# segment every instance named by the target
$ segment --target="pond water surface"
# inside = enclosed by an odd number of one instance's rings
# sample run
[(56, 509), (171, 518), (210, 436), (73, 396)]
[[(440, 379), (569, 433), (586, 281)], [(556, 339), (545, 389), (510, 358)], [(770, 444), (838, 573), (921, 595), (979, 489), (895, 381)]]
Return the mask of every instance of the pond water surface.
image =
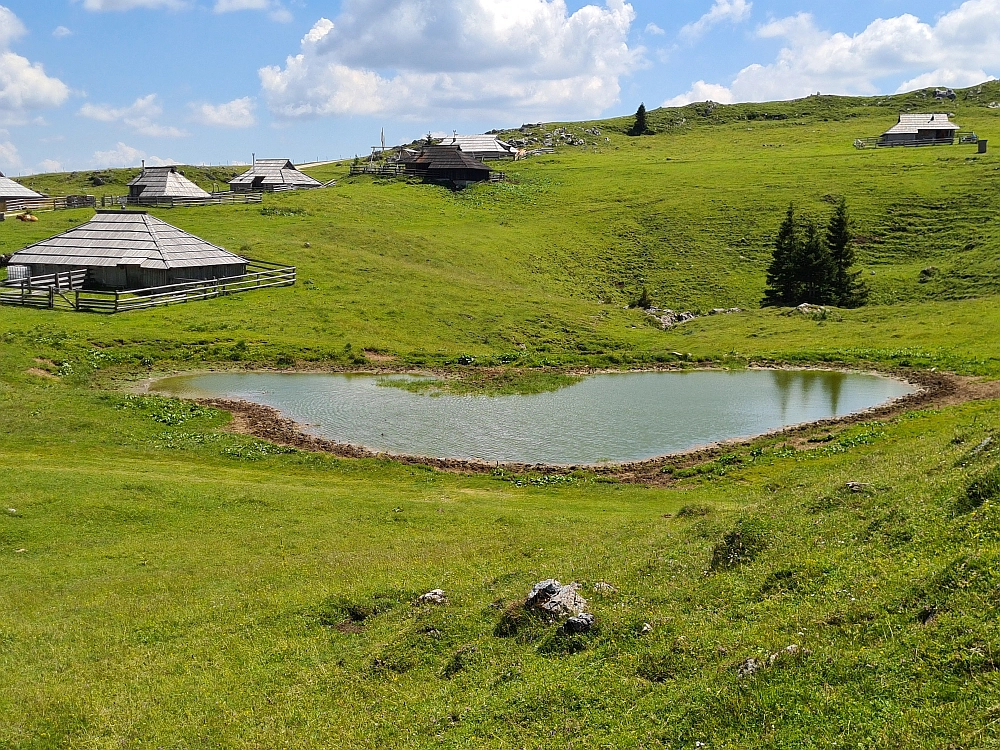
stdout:
[(728, 439), (749, 437), (796, 424), (849, 415), (912, 393), (915, 389), (907, 383), (875, 375), (821, 371), (746, 370), (608, 374), (593, 376), (554, 392), (500, 397), (431, 395), (379, 384), (383, 377), (330, 374), (293, 374), (273, 373), (207, 374), (164, 379), (155, 384), (154, 391), (172, 396), (241, 399), (274, 407), (316, 436), (396, 454), (503, 462), (562, 464), (590, 464), (644, 460)]

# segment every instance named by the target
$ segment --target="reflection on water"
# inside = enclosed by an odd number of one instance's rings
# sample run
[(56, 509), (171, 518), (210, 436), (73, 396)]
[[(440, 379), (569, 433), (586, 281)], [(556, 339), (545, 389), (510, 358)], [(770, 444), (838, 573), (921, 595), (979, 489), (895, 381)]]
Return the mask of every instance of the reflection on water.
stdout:
[(792, 405), (797, 397), (796, 388), (801, 391), (802, 397), (807, 399), (816, 386), (825, 394), (831, 416), (842, 414), (840, 407), (841, 396), (846, 380), (851, 376), (844, 373), (820, 371), (798, 371), (776, 370), (770, 371), (774, 378), (775, 386), (779, 395), (781, 420), (786, 422)]
[(377, 377), (321, 374), (217, 374), (172, 378), (159, 382), (157, 391), (176, 396), (238, 398), (273, 406), (318, 436), (392, 453), (506, 462), (574, 464), (640, 460), (733, 438), (747, 437), (799, 423), (841, 416), (867, 409), (912, 392), (906, 383), (878, 376), (819, 371), (775, 371), (632, 373), (595, 376), (553, 393), (503, 397), (424, 395), (397, 388), (379, 386)]

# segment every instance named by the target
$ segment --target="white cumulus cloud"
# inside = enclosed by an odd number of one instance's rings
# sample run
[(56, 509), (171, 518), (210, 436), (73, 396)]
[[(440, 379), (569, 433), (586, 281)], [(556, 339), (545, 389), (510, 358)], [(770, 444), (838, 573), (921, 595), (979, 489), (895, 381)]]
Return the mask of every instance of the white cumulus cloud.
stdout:
[(129, 146), (122, 142), (118, 142), (114, 148), (107, 151), (96, 151), (91, 160), (91, 165), (95, 168), (107, 168), (130, 167), (139, 166), (144, 159), (148, 166), (166, 166), (178, 164), (176, 160), (154, 156), (148, 156), (145, 152)]
[(10, 43), (23, 36), (27, 33), (27, 30), (18, 17), (7, 7), (0, 5), (0, 47), (5, 49), (9, 47)]
[(744, 68), (726, 88), (734, 101), (761, 101), (799, 97), (817, 92), (852, 95), (872, 95), (881, 93), (880, 83), (888, 79), (900, 80), (899, 91), (930, 86), (964, 86), (993, 78), (1000, 70), (1000, 0), (968, 0), (957, 8), (943, 15), (932, 25), (910, 14), (875, 21), (856, 35), (819, 30), (812, 15), (804, 13), (771, 22), (758, 29), (759, 37), (783, 39), (785, 45), (771, 64), (754, 64)]
[(20, 19), (7, 7), (0, 5), (0, 124), (22, 124), (29, 121), (29, 113), (34, 110), (60, 106), (69, 97), (69, 88), (60, 80), (46, 75), (41, 63), (35, 63), (9, 50), (10, 44), (23, 36), (27, 31)]
[(699, 38), (716, 25), (727, 22), (734, 24), (741, 23), (749, 19), (752, 9), (752, 3), (745, 0), (716, 0), (709, 11), (696, 21), (683, 27), (680, 32), (682, 36), (692, 40)]
[(224, 13), (249, 10), (267, 11), (271, 19), (280, 22), (290, 22), (293, 18), (291, 13), (285, 8), (280, 0), (216, 0), (213, 9), (215, 13)]
[(665, 30), (656, 24), (657, 23), (649, 22), (645, 28), (645, 33), (652, 35), (657, 35), (661, 36), (666, 34)]
[(8, 140), (0, 141), (0, 166), (4, 170), (9, 171), (19, 169), (22, 163), (18, 150), (14, 144)]
[(41, 173), (54, 173), (63, 171), (61, 162), (55, 160), (47, 159), (39, 163), (38, 170)]
[(722, 104), (729, 104), (734, 101), (733, 94), (727, 87), (717, 84), (711, 84), (701, 80), (693, 84), (691, 89), (687, 92), (667, 100), (663, 103), (662, 107), (680, 107), (695, 102), (711, 101)]
[(138, 99), (131, 105), (121, 108), (115, 108), (105, 105), (87, 103), (83, 105), (79, 111), (80, 116), (103, 122), (121, 122), (137, 131), (141, 134), (154, 137), (182, 137), (188, 135), (185, 131), (173, 126), (163, 126), (156, 121), (164, 114), (156, 93)]
[(243, 97), (221, 105), (203, 104), (191, 104), (192, 116), (195, 121), (205, 125), (230, 128), (246, 128), (254, 126), (256, 122), (255, 112), (257, 103), (250, 97)]
[(272, 66), (259, 70), (264, 95), (272, 112), (280, 118), (365, 114), (390, 114), (417, 119), (432, 113), (476, 113), (513, 118), (589, 116), (599, 114), (618, 100), (621, 78), (639, 64), (643, 50), (628, 48), (627, 37), (636, 15), (631, 5), (621, 0), (607, 0), (604, 6), (588, 5), (570, 14), (564, 0), (440, 0), (432, 5), (425, 0), (344, 0), (337, 20), (319, 19), (302, 40), (300, 53), (287, 58), (284, 67)]
[(65, 26), (58, 26), (53, 30), (52, 35), (57, 38), (64, 38), (72, 35), (74, 33), (70, 29)]
[(142, 8), (147, 9), (163, 8), (168, 9), (178, 9), (189, 7), (189, 2), (185, 0), (83, 0), (83, 6), (86, 10), (99, 12), (108, 11), (125, 11)]

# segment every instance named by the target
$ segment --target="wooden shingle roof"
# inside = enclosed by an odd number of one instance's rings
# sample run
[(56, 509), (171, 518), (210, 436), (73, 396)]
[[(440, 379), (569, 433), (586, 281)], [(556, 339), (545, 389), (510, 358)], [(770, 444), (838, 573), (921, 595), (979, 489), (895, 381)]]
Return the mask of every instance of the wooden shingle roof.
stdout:
[(256, 179), (261, 178), (260, 185), (271, 186), (277, 185), (300, 188), (321, 187), (321, 183), (298, 170), (289, 159), (258, 159), (250, 170), (231, 180), (230, 184), (236, 186), (250, 186), (254, 184)]
[(140, 186), (144, 188), (141, 193), (141, 197), (173, 197), (208, 198), (210, 194), (179, 173), (176, 166), (162, 166), (158, 167), (145, 167), (140, 175), (127, 184), (130, 188)]
[(40, 194), (27, 188), (11, 179), (7, 178), (0, 171), (0, 200), (20, 198), (42, 198)]
[(11, 264), (31, 265), (35, 264), (62, 265), (77, 267), (114, 266), (125, 265), (153, 269), (163, 269), (243, 264), (246, 260), (223, 249), (143, 212), (99, 211), (90, 221), (63, 233), (29, 246), (15, 253), (10, 260)]
[(464, 153), (459, 146), (427, 145), (421, 149), (420, 153), (409, 162), (418, 170), (472, 170), (490, 172), (491, 168)]
[(957, 131), (961, 128), (950, 121), (948, 114), (940, 113), (919, 114), (915, 113), (899, 114), (899, 122), (884, 134), (916, 134), (921, 131), (932, 130), (948, 130)]
[(440, 145), (449, 146), (458, 146), (466, 154), (478, 159), (496, 159), (513, 158), (518, 150), (511, 145), (499, 140), (495, 135), (456, 135), (444, 138)]

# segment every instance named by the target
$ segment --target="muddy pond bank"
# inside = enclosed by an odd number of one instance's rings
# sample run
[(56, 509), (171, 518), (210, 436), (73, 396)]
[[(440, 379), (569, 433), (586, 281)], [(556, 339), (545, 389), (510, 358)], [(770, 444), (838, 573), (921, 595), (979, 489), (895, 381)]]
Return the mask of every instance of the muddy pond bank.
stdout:
[[(631, 461), (603, 461), (599, 463), (532, 461), (502, 461), (421, 455), (418, 451), (383, 450), (364, 447), (362, 443), (341, 440), (316, 434), (315, 425), (308, 420), (296, 421), (272, 406), (235, 398), (197, 398), (198, 402), (228, 411), (233, 415), (231, 430), (302, 450), (321, 452), (347, 458), (370, 458), (430, 466), (444, 471), (489, 473), (500, 467), (510, 473), (530, 473), (563, 474), (581, 470), (600, 476), (612, 476), (625, 481), (661, 484), (672, 480), (663, 471), (664, 466), (678, 468), (696, 465), (759, 440), (774, 442), (775, 435), (794, 446), (798, 442), (805, 444), (808, 436), (862, 421), (888, 418), (910, 409), (942, 406), (979, 398), (1000, 398), (1000, 384), (933, 372), (893, 371), (878, 374), (905, 381), (918, 390), (875, 408), (827, 419), (810, 420), (807, 424), (794, 424), (755, 433), (756, 437), (703, 442), (682, 451), (665, 451), (647, 459)], [(778, 370), (783, 378), (788, 376), (789, 370)], [(586, 376), (591, 373), (575, 372), (576, 376)], [(832, 372), (829, 367), (819, 372)]]

